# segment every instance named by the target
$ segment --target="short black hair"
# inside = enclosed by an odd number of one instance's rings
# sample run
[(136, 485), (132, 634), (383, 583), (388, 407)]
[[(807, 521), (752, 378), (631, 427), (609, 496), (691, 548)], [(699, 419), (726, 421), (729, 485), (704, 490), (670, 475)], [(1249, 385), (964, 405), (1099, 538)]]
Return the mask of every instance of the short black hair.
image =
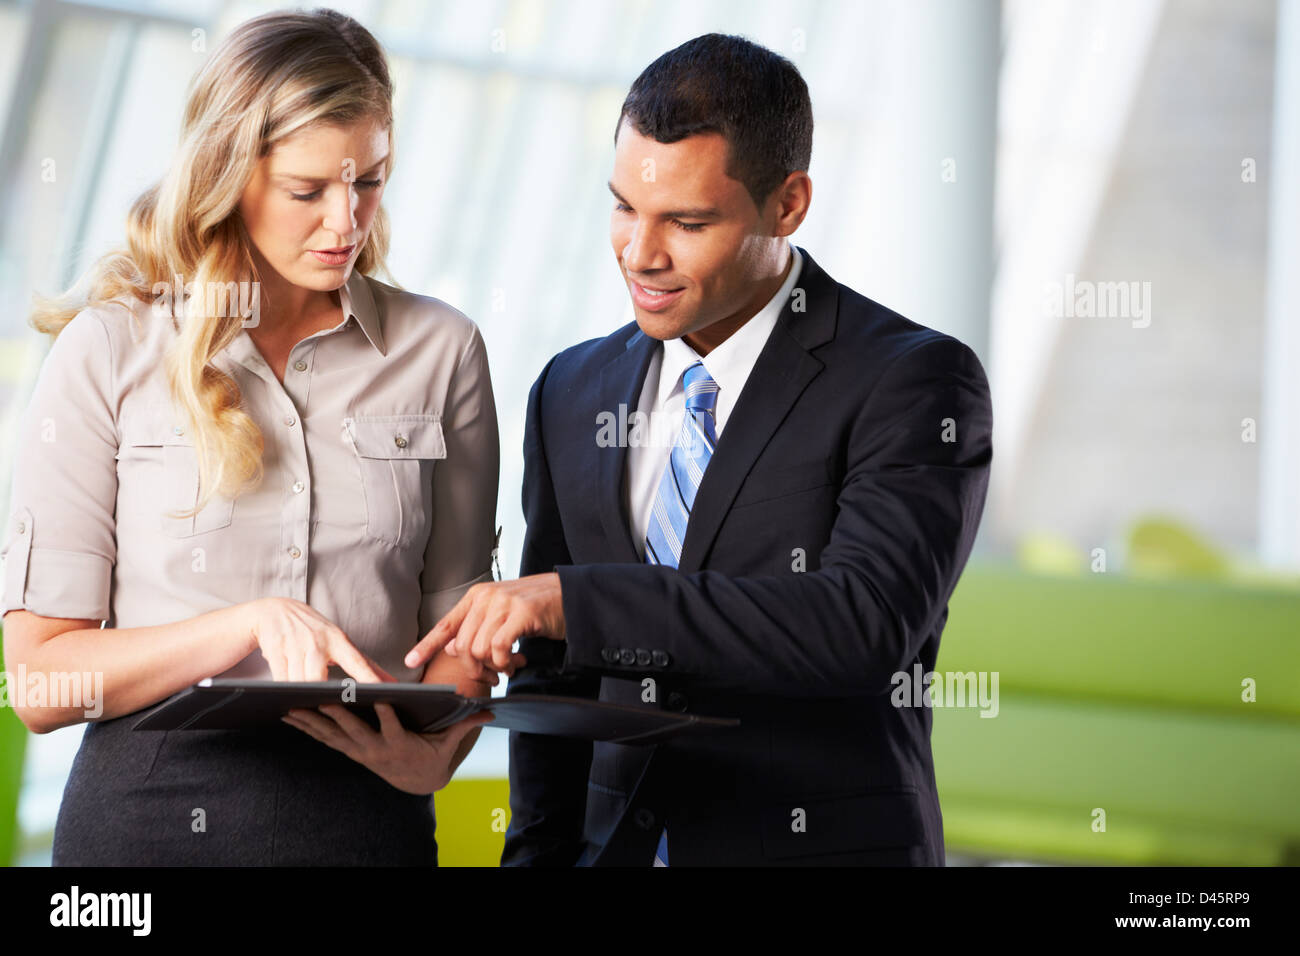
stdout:
[(673, 143), (697, 133), (716, 132), (724, 136), (730, 145), (727, 174), (743, 184), (759, 207), (792, 171), (809, 169), (814, 121), (807, 85), (792, 61), (740, 36), (709, 33), (690, 40), (657, 58), (636, 78), (624, 102), (615, 131), (615, 142), (625, 117), (638, 133), (662, 143)]

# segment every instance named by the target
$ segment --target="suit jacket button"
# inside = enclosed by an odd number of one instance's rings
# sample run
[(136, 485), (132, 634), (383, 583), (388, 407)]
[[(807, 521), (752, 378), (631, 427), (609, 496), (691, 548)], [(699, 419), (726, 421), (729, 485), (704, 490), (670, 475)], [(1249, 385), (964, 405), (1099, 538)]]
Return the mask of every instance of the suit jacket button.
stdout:
[(633, 650), (624, 648), (620, 652), (620, 661), (622, 664), (630, 666), (635, 664), (637, 660), (637, 655)]
[(603, 648), (601, 652), (601, 656), (603, 660), (609, 663), (617, 663), (620, 657), (619, 650), (615, 648)]
[(635, 650), (637, 665), (641, 667), (649, 667), (653, 658), (649, 650), (639, 648)]
[(670, 662), (670, 657), (667, 652), (660, 650), (654, 650), (651, 655), (651, 659), (653, 664), (658, 667), (667, 667)]
[(655, 822), (655, 818), (653, 812), (646, 808), (638, 808), (635, 812), (633, 818), (634, 823), (640, 830), (649, 830), (653, 828)]
[(687, 697), (682, 693), (674, 691), (669, 693), (666, 699), (666, 706), (670, 709), (676, 711), (683, 712), (687, 711), (688, 703)]

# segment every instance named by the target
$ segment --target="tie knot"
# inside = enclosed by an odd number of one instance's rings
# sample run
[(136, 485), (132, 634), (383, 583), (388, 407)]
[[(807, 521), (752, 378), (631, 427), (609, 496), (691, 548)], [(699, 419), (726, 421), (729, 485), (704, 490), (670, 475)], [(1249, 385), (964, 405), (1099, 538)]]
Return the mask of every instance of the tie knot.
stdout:
[(686, 408), (692, 410), (705, 410), (710, 412), (714, 410), (719, 387), (699, 361), (686, 370), (683, 376)]

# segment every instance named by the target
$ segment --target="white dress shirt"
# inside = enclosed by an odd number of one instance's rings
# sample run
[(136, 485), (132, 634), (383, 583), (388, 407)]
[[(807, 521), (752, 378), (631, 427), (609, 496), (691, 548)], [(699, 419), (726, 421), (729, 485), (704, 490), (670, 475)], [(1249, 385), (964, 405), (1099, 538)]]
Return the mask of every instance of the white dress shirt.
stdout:
[(731, 412), (798, 279), (802, 265), (801, 253), (791, 244), (791, 266), (783, 284), (760, 311), (706, 356), (701, 356), (680, 338), (665, 341), (650, 360), (637, 408), (651, 426), (643, 431), (648, 440), (632, 442), (628, 450), (628, 479), (625, 487), (627, 511), (638, 552), (644, 557), (645, 537), (659, 484), (684, 417), (685, 402), (682, 378), (685, 370), (699, 360), (719, 387), (715, 409), (715, 435), (720, 439)]

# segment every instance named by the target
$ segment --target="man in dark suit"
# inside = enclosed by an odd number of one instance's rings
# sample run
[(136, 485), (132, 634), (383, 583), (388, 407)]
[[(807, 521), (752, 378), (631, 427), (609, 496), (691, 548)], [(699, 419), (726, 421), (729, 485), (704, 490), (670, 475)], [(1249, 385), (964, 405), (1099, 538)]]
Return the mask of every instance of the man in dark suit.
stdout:
[(992, 427), (987, 380), (975, 354), (958, 340), (905, 319), (837, 282), (788, 240), (809, 209), (812, 115), (806, 86), (792, 63), (743, 39), (709, 34), (666, 54), (642, 72), (626, 99), (616, 133), (611, 239), (635, 308), (636, 323), (556, 355), (539, 376), (528, 402), (523, 503), (527, 525), (520, 580), (475, 586), (411, 654), (418, 663), (444, 644), (511, 675), (510, 693), (561, 693), (741, 719), (740, 727), (641, 747), (511, 733), (511, 819), (502, 863), (542, 865), (872, 864), (943, 865), (942, 825), (930, 748), (931, 712), (925, 706), (894, 707), (895, 674), (933, 670), (951, 593), (972, 547), (987, 489)]

